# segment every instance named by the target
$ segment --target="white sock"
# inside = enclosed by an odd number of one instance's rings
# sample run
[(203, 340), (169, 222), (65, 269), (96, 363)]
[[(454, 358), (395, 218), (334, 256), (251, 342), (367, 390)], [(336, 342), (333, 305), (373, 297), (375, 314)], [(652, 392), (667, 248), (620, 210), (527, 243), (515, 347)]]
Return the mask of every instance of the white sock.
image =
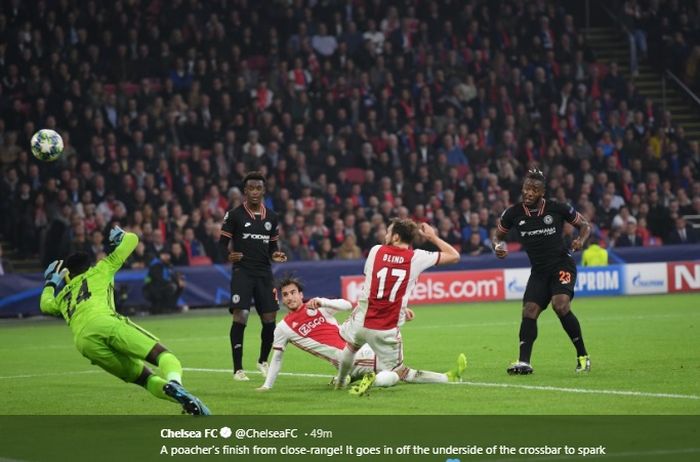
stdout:
[(408, 368), (408, 372), (403, 380), (408, 383), (447, 383), (448, 379), (447, 375), (443, 373), (438, 373), (430, 371), (424, 371), (412, 369)]
[(175, 381), (179, 383), (180, 384), (182, 384), (182, 378), (180, 373), (176, 372), (171, 372), (166, 375), (166, 380), (169, 381)]
[(345, 378), (349, 373), (352, 367), (354, 360), (355, 354), (355, 350), (346, 345), (341, 354), (339, 367), (338, 371), (338, 375), (336, 381), (337, 384), (345, 384)]

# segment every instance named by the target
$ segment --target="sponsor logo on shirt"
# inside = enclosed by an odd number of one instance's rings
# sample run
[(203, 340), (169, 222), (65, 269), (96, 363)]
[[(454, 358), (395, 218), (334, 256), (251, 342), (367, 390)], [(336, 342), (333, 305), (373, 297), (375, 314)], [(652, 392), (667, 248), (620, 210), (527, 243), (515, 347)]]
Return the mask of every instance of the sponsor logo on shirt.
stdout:
[(312, 320), (301, 325), (298, 330), (299, 334), (305, 337), (315, 328), (322, 324), (326, 322), (326, 317), (320, 316)]
[(521, 236), (524, 237), (543, 235), (548, 235), (546, 236), (552, 235), (556, 233), (556, 228), (554, 227), (550, 227), (548, 228), (544, 228), (538, 229), (531, 231), (521, 231)]
[(244, 233), (243, 234), (243, 239), (245, 239), (262, 240), (266, 242), (269, 241), (269, 235), (258, 234)]

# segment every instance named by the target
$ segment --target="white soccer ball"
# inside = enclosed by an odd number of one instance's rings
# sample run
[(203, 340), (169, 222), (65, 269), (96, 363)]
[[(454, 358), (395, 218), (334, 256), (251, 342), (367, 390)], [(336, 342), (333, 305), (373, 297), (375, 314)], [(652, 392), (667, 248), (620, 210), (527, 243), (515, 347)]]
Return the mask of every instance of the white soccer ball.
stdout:
[(49, 129), (41, 129), (32, 136), (31, 143), (31, 150), (33, 155), (38, 159), (42, 161), (54, 161), (59, 158), (63, 151), (64, 145), (62, 138), (56, 131)]
[(388, 371), (384, 370), (377, 373), (374, 384), (375, 387), (386, 387), (386, 388), (394, 386), (399, 381), (399, 377), (397, 373), (392, 371)]

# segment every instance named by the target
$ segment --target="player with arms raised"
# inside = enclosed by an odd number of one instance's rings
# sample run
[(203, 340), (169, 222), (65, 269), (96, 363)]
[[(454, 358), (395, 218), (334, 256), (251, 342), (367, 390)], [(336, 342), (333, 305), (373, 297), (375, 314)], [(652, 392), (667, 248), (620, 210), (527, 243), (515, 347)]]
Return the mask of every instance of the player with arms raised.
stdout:
[(579, 322), (570, 307), (573, 298), (577, 272), (575, 263), (564, 243), (562, 232), (565, 221), (579, 229), (579, 236), (572, 242), (571, 251), (580, 250), (590, 234), (591, 228), (587, 220), (571, 206), (545, 199), (545, 177), (540, 170), (529, 170), (522, 188), (523, 201), (506, 209), (500, 218), (496, 235), (492, 245), (498, 258), (504, 258), (508, 255), (504, 240), (511, 229), (515, 230), (528, 255), (532, 267), (523, 300), (522, 318), (519, 336), (520, 340), (519, 360), (506, 369), (509, 374), (531, 374), (533, 370), (530, 361), (533, 344), (537, 337), (537, 319), (550, 302), (564, 329), (572, 341), (577, 351), (576, 372), (588, 372), (590, 368), (590, 359), (585, 347)]
[[(384, 244), (374, 246), (369, 253), (364, 267), (365, 280), (358, 304), (351, 317), (341, 328), (341, 334), (347, 344), (343, 351), (335, 387), (342, 387), (352, 366), (355, 353), (367, 342), (376, 354), (376, 370), (381, 371), (394, 371), (403, 379), (410, 371), (403, 363), (403, 351), (400, 327), (405, 319), (408, 300), (420, 273), (429, 267), (441, 264), (453, 264), (459, 261), (459, 254), (451, 245), (439, 238), (432, 227), (424, 222), (419, 228), (411, 219), (394, 219), (388, 227)], [(419, 249), (413, 250), (412, 245), (418, 233), (438, 247), (439, 252), (430, 252)], [(372, 384), (373, 376), (371, 375), (361, 385), (368, 389)]]
[[(180, 361), (160, 343), (156, 337), (116, 312), (114, 306), (114, 276), (138, 244), (138, 236), (116, 227), (110, 231), (109, 241), (114, 250), (91, 268), (89, 255), (81, 251), (68, 257), (66, 261), (58, 260), (51, 263), (44, 273), (46, 283), (41, 295), (40, 306), (42, 312), (53, 315), (61, 315), (69, 325), (73, 333), (75, 345), (82, 355), (106, 371), (128, 383), (134, 383), (145, 388), (157, 398), (174, 401), (182, 405), (184, 412), (195, 415), (210, 415), (206, 405), (182, 387), (182, 367)], [(158, 366), (165, 379), (154, 374), (144, 361)]]
[[(230, 336), (233, 364), (234, 379), (240, 381), (249, 380), (243, 369), (243, 340), (251, 303), (251, 298), (255, 298), (255, 306), (261, 318), (262, 325), (260, 353), (256, 368), (265, 376), (268, 368), (268, 358), (273, 342), (276, 318), (276, 313), (279, 309), (274, 287), (271, 265), (271, 260), (278, 263), (285, 262), (287, 258), (284, 252), (279, 251), (278, 244), (279, 233), (278, 226), (278, 218), (275, 212), (266, 208), (263, 203), (265, 191), (265, 178), (260, 172), (250, 172), (244, 177), (243, 184), (245, 198), (242, 205), (226, 213), (220, 236), (220, 247), (233, 265), (231, 280), (231, 301), (230, 310), (233, 316)], [(231, 242), (233, 249), (229, 249)]]

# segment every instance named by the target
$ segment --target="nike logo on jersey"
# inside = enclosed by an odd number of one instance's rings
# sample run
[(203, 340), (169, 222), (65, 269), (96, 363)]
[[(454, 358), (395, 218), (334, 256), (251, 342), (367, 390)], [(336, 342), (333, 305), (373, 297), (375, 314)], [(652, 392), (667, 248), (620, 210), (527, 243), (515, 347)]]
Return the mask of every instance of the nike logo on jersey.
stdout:
[(250, 222), (246, 222), (244, 226), (244, 227), (248, 227), (252, 225), (251, 224)]
[(521, 220), (519, 223), (519, 226), (521, 226), (525, 224), (526, 222), (525, 220)]

